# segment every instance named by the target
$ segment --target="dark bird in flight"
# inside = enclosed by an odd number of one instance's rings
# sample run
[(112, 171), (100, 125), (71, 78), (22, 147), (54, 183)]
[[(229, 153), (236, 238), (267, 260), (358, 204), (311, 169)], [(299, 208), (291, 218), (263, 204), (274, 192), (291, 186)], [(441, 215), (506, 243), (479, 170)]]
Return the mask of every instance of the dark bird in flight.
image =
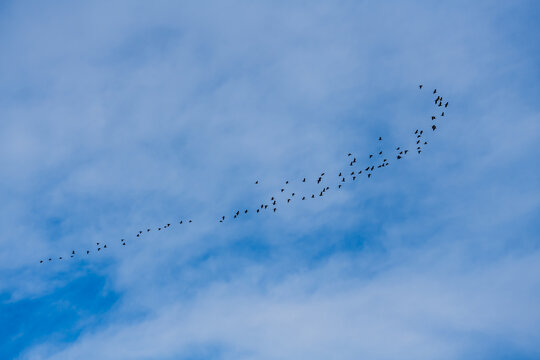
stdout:
[(40, 263), (43, 263), (43, 260), (40, 260)]
[(381, 141), (382, 139), (382, 137), (378, 137), (380, 138), (377, 140)]
[(383, 152), (381, 151), (380, 150), (379, 155), (382, 155)]
[(284, 189), (282, 187), (281, 192), (284, 192)]
[(271, 200), (274, 200), (274, 197), (271, 197)]
[(445, 103), (445, 109), (448, 105), (448, 102)]
[(322, 178), (320, 176), (317, 181), (317, 185), (318, 184), (321, 182)]
[(137, 234), (136, 237), (139, 237), (140, 234)]
[(147, 229), (147, 232), (151, 231), (149, 230), (151, 229)]
[(301, 200), (305, 200), (305, 196), (301, 198), (303, 199)]
[(225, 216), (222, 216), (222, 220), (225, 220)]
[(96, 249), (99, 251), (102, 249), (100, 248)]
[(404, 153), (407, 154), (408, 150), (405, 150)]
[(288, 204), (289, 203), (291, 199), (289, 199), (291, 198), (287, 199)]
[(419, 140), (415, 143), (419, 144), (420, 142), (420, 140)]
[(432, 125), (432, 129), (433, 131), (437, 128), (436, 127), (435, 125)]
[(372, 158), (374, 156), (371, 154), (370, 153), (369, 158)]
[(72, 254), (75, 254), (75, 251), (73, 249)]
[(179, 224), (183, 224), (183, 221), (180, 221)]
[(264, 207), (265, 209), (268, 208), (268, 205), (265, 205)]
[(421, 150), (418, 150), (419, 155), (421, 152)]
[(190, 223), (192, 223), (192, 220), (187, 221)]
[(440, 96), (436, 96), (438, 97), (435, 99), (435, 104), (440, 100)]
[(354, 171), (352, 172), (351, 173), (350, 175), (354, 175)]
[(259, 213), (260, 209), (257, 209), (256, 212)]
[(288, 184), (290, 182), (286, 181), (285, 184)]
[(441, 116), (444, 116), (444, 110), (441, 114)]
[(368, 178), (370, 178), (371, 177), (371, 173), (368, 173)]
[(342, 185), (340, 184), (339, 183), (338, 188), (341, 188)]
[(348, 156), (351, 156), (353, 154), (349, 153), (348, 152)]
[(353, 181), (357, 178), (355, 176), (352, 177)]
[(437, 118), (434, 116), (432, 116), (431, 119), (434, 120)]
[(436, 89), (434, 89), (433, 94), (435, 94), (436, 93)]
[(321, 177), (325, 175), (324, 171), (321, 175)]
[(99, 245), (99, 242), (97, 242), (96, 245)]
[(237, 217), (239, 215), (239, 211), (237, 211), (236, 213)]
[(419, 130), (417, 129), (414, 134), (418, 134)]
[(345, 182), (345, 178), (343, 176), (342, 181), (343, 182)]
[(419, 86), (419, 89), (422, 89), (423, 85), (421, 83)]
[(311, 197), (312, 198), (314, 198), (315, 197), (313, 193)]
[(306, 180), (306, 178), (303, 178), (302, 182), (305, 182)]
[(367, 171), (368, 171), (370, 167), (369, 166), (364, 170)]
[(162, 228), (158, 228), (158, 231), (162, 230), (160, 229)]
[(254, 183), (257, 184), (258, 184), (258, 180)]
[(424, 146), (425, 145), (429, 144), (426, 142), (428, 141), (424, 142)]
[(249, 213), (248, 212), (247, 208), (245, 211), (245, 214)]
[(273, 208), (273, 211), (276, 212), (276, 208)]
[(372, 166), (371, 169), (372, 171), (374, 168), (374, 166)]
[(395, 149), (399, 151), (400, 149), (400, 147), (398, 147)]
[(438, 106), (441, 107), (442, 106), (442, 102), (439, 102)]
[(401, 159), (401, 156), (399, 155), (398, 154), (397, 159)]
[(127, 244), (125, 242), (121, 245), (125, 246)]
[(292, 196), (294, 197), (295, 195), (294, 191), (291, 195)]
[(342, 175), (341, 171), (338, 176), (339, 177), (343, 176)]
[(88, 255), (90, 251), (88, 250), (86, 252)]

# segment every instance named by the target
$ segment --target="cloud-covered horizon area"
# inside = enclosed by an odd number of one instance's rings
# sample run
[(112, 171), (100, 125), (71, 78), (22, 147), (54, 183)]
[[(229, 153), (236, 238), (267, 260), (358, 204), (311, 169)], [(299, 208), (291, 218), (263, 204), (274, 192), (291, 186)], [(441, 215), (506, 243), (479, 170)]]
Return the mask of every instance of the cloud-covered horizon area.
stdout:
[[(3, 1), (0, 8), (0, 359), (538, 359), (540, 355), (540, 170), (538, 163), (540, 136), (540, 6), (535, 1), (430, 2), (426, 1), (254, 2), (93, 1), (85, 2)], [(360, 164), (383, 143), (386, 150), (416, 140), (412, 132), (421, 127), (429, 139), (423, 152), (398, 161), (390, 156), (391, 165), (312, 201), (296, 201), (274, 213), (248, 214), (230, 222), (233, 211), (257, 206), (277, 193), (286, 179), (301, 194), (303, 176), (313, 181), (323, 170), (328, 178), (347, 168), (347, 153), (354, 153)], [(437, 119), (437, 131), (430, 131), (434, 87), (450, 102), (444, 119)], [(170, 228), (135, 239), (137, 231), (169, 224)], [(95, 252), (97, 242), (108, 245), (107, 251)], [(192, 219), (194, 223), (178, 225), (179, 219)]]

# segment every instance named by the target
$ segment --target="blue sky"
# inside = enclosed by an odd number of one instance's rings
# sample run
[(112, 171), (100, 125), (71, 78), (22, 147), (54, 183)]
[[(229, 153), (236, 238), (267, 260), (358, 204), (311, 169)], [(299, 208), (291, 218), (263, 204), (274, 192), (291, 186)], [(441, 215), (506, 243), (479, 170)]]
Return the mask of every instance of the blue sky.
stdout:
[[(73, 2), (3, 1), (0, 10), (0, 359), (531, 359), (540, 357), (540, 171), (538, 163), (540, 136), (540, 22), (540, 6), (535, 1), (375, 2), (215, 2), (199, 3), (116, 1)], [(451, 103), (420, 157), (415, 154), (386, 168), (313, 202), (295, 202), (274, 214), (252, 215), (221, 224), (216, 219), (239, 208), (253, 208), (276, 193), (288, 179), (291, 191), (304, 192), (300, 178), (315, 179), (323, 171), (333, 176), (343, 169), (348, 151), (360, 157), (401, 144), (414, 147), (413, 130), (431, 126), (434, 87)], [(108, 244), (108, 250), (82, 259), (39, 264), (39, 260), (94, 248), (97, 242)], [(173, 223), (172, 228), (134, 240), (137, 230)], [(193, 224), (176, 225), (178, 219), (193, 219)]]

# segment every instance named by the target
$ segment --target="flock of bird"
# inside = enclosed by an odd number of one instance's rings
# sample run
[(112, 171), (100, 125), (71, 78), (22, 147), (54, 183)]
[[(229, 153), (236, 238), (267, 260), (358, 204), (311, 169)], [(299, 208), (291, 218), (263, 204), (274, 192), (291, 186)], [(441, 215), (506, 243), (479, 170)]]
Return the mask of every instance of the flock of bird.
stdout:
[[(271, 196), (269, 200), (249, 209), (245, 208), (235, 210), (228, 214), (224, 214), (217, 220), (221, 223), (234, 220), (251, 212), (258, 214), (265, 212), (275, 213), (281, 204), (287, 205), (294, 201), (306, 201), (326, 196), (331, 191), (340, 191), (347, 182), (354, 181), (365, 175), (369, 180), (376, 170), (385, 168), (391, 164), (390, 159), (398, 161), (407, 157), (410, 152), (421, 154), (424, 146), (428, 144), (422, 129), (416, 129), (414, 132), (416, 147), (411, 149), (399, 145), (389, 153), (380, 149), (361, 159), (351, 153), (347, 153), (347, 161), (344, 165), (344, 169), (333, 176), (332, 188), (327, 178), (331, 175), (323, 172), (315, 179), (309, 179), (305, 177), (298, 181), (301, 185), (315, 180), (319, 188), (316, 192), (299, 193), (288, 191), (289, 181), (285, 180), (283, 186), (276, 195)], [(96, 242), (96, 246), (80, 251), (73, 250), (65, 256), (49, 257), (39, 260), (40, 263), (57, 261), (98, 253), (109, 249), (105, 242)], [(445, 116), (445, 110), (448, 106), (448, 101), (444, 102), (443, 98), (434, 88), (433, 92), (435, 107), (438, 111), (436, 115), (431, 115), (432, 124), (431, 128), (433, 132), (437, 129), (436, 121)], [(144, 234), (153, 231), (161, 232), (171, 227), (172, 223), (167, 223), (160, 227), (140, 229), (134, 236), (134, 240), (142, 238)], [(175, 225), (188, 225), (192, 223), (191, 219), (179, 219)], [(125, 247), (129, 242), (124, 238), (120, 238), (118, 244)], [(359, 161), (366, 161), (363, 165), (359, 165)], [(258, 185), (260, 180), (256, 180), (253, 184)], [(378, 136), (378, 141), (382, 142), (383, 138)], [(419, 89), (423, 90), (423, 85), (419, 84)]]

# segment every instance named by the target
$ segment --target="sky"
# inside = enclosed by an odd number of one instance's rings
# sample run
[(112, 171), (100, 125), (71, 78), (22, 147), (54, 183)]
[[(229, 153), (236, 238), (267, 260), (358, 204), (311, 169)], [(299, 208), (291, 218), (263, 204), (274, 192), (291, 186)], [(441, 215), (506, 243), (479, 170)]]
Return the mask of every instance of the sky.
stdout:
[[(540, 358), (540, 151), (540, 4), (535, 1), (320, 1), (224, 2), (128, 1), (4, 1), (0, 3), (0, 359), (534, 359)], [(338, 172), (349, 169), (347, 153), (353, 153), (361, 164), (368, 162), (367, 155), (383, 148), (391, 165), (334, 190)], [(254, 214), (254, 208), (275, 196), (288, 180), (287, 191), (315, 192), (321, 171), (332, 190), (312, 201), (293, 201), (274, 213)], [(394, 146), (415, 147), (414, 129), (425, 129), (427, 144), (420, 155), (412, 152), (404, 159), (396, 160)], [(449, 102), (444, 119), (437, 118), (437, 131), (430, 131), (434, 88)], [(232, 221), (233, 211), (250, 208), (250, 212)], [(148, 227), (154, 229), (137, 240), (135, 233)], [(158, 233), (155, 228), (169, 223), (171, 227)], [(96, 242), (109, 247), (96, 253)]]

